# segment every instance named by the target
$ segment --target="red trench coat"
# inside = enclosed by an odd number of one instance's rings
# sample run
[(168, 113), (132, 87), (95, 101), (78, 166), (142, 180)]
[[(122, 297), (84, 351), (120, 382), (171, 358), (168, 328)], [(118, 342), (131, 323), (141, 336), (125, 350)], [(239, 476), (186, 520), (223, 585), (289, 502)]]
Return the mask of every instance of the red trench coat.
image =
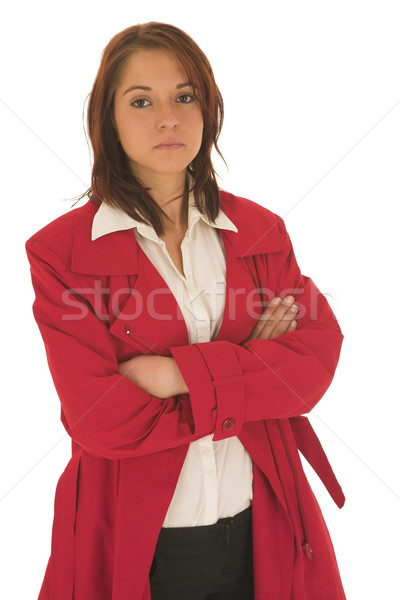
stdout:
[[(189, 345), (186, 324), (173, 294), (137, 243), (132, 229), (115, 232), (91, 241), (92, 220), (98, 208), (91, 200), (46, 225), (25, 243), (35, 294), (33, 313), (43, 338), (49, 367), (61, 404), (61, 421), (72, 439), (72, 456), (56, 486), (51, 552), (38, 600), (150, 600), (149, 572), (156, 543), (190, 443), (213, 432), (213, 441), (236, 435), (253, 459), (253, 536), (255, 600), (344, 600), (345, 596), (331, 540), (319, 506), (303, 471), (299, 450), (316, 470), (337, 505), (342, 508), (345, 498), (318, 439), (305, 416), (323, 396), (332, 381), (339, 357), (343, 336), (329, 304), (309, 277), (301, 275), (283, 219), (250, 200), (221, 191), (221, 208), (236, 225), (239, 231), (220, 230), (227, 256), (226, 301), (222, 325), (213, 341)], [(164, 399), (151, 396), (119, 373), (118, 363), (145, 352), (175, 357), (190, 393)], [(267, 300), (292, 293), (299, 307), (297, 330), (269, 340), (253, 339), (246, 342)], [(233, 430), (223, 426), (227, 418), (234, 422)]]

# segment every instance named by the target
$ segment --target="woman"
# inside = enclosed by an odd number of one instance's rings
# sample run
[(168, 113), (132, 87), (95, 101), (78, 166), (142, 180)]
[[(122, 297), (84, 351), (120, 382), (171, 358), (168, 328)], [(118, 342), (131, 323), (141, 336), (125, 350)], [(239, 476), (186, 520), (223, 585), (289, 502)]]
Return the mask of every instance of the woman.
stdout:
[(61, 402), (61, 420), (72, 440), (72, 457), (57, 484), (51, 554), (38, 600), (60, 600), (228, 600), (341, 600), (345, 597), (331, 540), (318, 504), (303, 471), (298, 450), (310, 461), (340, 508), (345, 498), (305, 414), (311, 410), (330, 386), (338, 361), (343, 337), (329, 304), (310, 278), (301, 275), (283, 220), (258, 204), (219, 189), (210, 156), (223, 124), (223, 102), (207, 58), (188, 35), (172, 25), (152, 22), (131, 27), (114, 36), (105, 49), (88, 105), (88, 126), (94, 157), (89, 201), (38, 230), (26, 243), (35, 295), (33, 311), (45, 344), (49, 367)]

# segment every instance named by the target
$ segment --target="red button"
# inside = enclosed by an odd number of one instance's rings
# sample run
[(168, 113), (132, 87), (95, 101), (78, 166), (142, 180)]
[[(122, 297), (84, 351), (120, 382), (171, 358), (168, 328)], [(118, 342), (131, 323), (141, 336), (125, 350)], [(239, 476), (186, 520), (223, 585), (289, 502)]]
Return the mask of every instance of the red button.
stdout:
[(222, 429), (225, 431), (229, 431), (235, 427), (235, 419), (231, 418), (227, 418), (223, 423), (222, 425)]

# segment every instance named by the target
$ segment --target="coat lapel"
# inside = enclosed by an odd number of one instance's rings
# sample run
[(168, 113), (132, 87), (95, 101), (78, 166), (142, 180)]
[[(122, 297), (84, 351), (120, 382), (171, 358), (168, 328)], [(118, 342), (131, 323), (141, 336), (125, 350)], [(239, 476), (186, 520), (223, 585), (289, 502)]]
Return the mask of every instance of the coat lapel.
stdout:
[[(93, 219), (99, 207), (90, 200), (81, 208), (81, 215), (76, 229), (71, 258), (72, 270), (77, 273), (98, 276), (129, 276), (133, 283), (131, 291), (116, 318), (110, 318), (110, 333), (133, 346), (142, 352), (165, 354), (170, 346), (188, 345), (189, 339), (183, 315), (174, 296), (163, 278), (136, 241), (133, 229), (122, 230), (104, 235), (92, 241), (91, 234)], [(249, 335), (256, 322), (256, 318), (246, 304), (251, 297), (253, 306), (257, 306), (257, 299), (251, 296), (255, 283), (246, 265), (245, 256), (261, 253), (282, 251), (287, 247), (282, 235), (278, 232), (278, 225), (270, 218), (255, 218), (253, 205), (246, 200), (221, 191), (221, 208), (237, 227), (238, 232), (225, 229), (220, 230), (226, 254), (226, 298), (222, 323), (214, 339), (239, 343)]]

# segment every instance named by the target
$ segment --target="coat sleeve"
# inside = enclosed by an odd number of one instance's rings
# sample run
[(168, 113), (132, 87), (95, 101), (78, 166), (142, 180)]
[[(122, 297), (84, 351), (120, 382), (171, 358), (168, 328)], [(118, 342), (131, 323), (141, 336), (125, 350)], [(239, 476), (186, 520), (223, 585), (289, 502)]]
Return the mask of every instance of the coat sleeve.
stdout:
[[(77, 291), (81, 284), (56, 253), (41, 242), (30, 237), (25, 246), (31, 270), (32, 283), (35, 294), (33, 313), (43, 339), (50, 372), (61, 403), (61, 420), (68, 434), (85, 450), (95, 456), (111, 459), (122, 459), (150, 453), (189, 443), (214, 431), (217, 412), (195, 425), (193, 418), (202, 415), (201, 403), (205, 385), (206, 365), (202, 364), (203, 372), (198, 371), (199, 383), (197, 387), (195, 375), (191, 377), (192, 394), (162, 399), (150, 395), (119, 373), (117, 360), (106, 324), (97, 317), (91, 305), (82, 294), (74, 293), (71, 303), (71, 291)], [(190, 403), (199, 403), (199, 410), (192, 411)]]
[(282, 219), (276, 215), (280, 233), (285, 238), (287, 251), (259, 256), (258, 267), (268, 271), (268, 287), (271, 292), (282, 299), (289, 294), (293, 295), (298, 306), (297, 327), (295, 331), (286, 333), (272, 339), (252, 339), (239, 344), (224, 340), (206, 342), (170, 348), (189, 390), (198, 380), (206, 365), (206, 381), (213, 385), (208, 394), (206, 386), (203, 401), (209, 410), (202, 412), (207, 421), (200, 426), (210, 425), (212, 411), (218, 409), (213, 441), (239, 435), (243, 422), (294, 417), (310, 412), (327, 390), (333, 378), (339, 358), (343, 337), (341, 330), (327, 300), (310, 278), (301, 274), (286, 227)]

